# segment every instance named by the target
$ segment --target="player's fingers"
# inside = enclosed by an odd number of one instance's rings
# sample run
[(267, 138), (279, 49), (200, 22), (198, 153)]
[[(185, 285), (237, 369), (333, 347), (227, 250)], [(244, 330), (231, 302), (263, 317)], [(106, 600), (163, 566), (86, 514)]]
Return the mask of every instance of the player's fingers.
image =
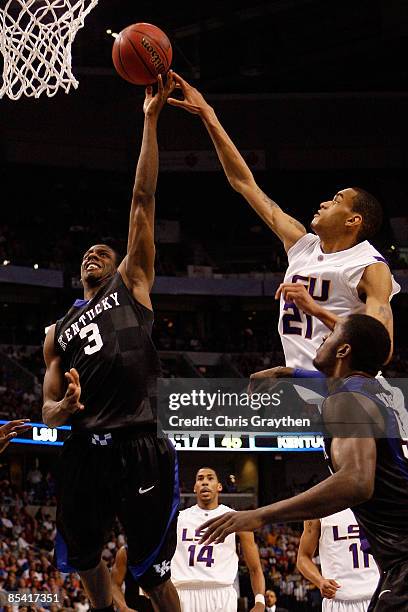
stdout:
[(279, 299), (282, 292), (283, 284), (280, 284), (275, 294), (275, 299)]
[(157, 78), (158, 88), (158, 93), (161, 94), (163, 93), (163, 79), (161, 74), (159, 74)]
[(70, 372), (74, 379), (74, 381), (78, 386), (80, 383), (79, 374), (77, 370), (75, 368), (71, 368), (70, 371)]
[(167, 101), (167, 103), (171, 105), (180, 107), (185, 108), (187, 108), (187, 105), (184, 100), (180, 100), (173, 98), (168, 98)]
[(173, 76), (176, 82), (177, 83), (182, 87), (188, 85), (186, 81), (177, 73), (174, 70), (173, 72)]

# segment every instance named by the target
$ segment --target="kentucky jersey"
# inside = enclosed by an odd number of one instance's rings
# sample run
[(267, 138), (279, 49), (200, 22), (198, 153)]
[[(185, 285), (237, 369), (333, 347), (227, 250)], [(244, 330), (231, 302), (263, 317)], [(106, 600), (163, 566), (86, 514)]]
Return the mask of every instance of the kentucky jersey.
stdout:
[(359, 526), (351, 509), (347, 509), (321, 519), (321, 533), (319, 543), (319, 552), (322, 574), (325, 578), (335, 580), (342, 586), (335, 595), (335, 600), (362, 600), (371, 598), (377, 586), (379, 579), (379, 572), (373, 557), (367, 552), (362, 550)]
[(177, 532), (177, 548), (171, 563), (171, 579), (176, 587), (192, 587), (201, 588), (219, 586), (229, 586), (233, 584), (238, 570), (238, 556), (236, 552), (235, 533), (228, 535), (223, 543), (207, 545), (199, 545), (198, 542), (204, 533), (199, 530), (200, 525), (209, 520), (232, 510), (232, 509), (224, 505), (220, 505), (215, 509), (211, 510), (203, 509), (196, 505), (180, 512), (178, 519)]
[[(377, 454), (374, 493), (369, 500), (352, 508), (354, 514), (362, 531), (362, 538), (363, 549), (372, 553), (381, 570), (386, 570), (397, 564), (408, 560), (408, 448), (405, 440), (400, 437), (398, 419), (393, 406), (394, 394), (381, 384), (381, 380), (356, 375), (348, 377), (335, 392), (351, 392), (364, 395), (377, 404), (385, 421), (387, 432), (387, 437), (376, 439)], [(330, 453), (331, 439), (325, 439), (325, 450), (331, 469)], [(325, 403), (322, 404), (323, 419)]]
[(130, 426), (152, 429), (155, 423), (155, 407), (154, 400), (157, 378), (160, 374), (160, 364), (157, 352), (151, 339), (153, 313), (135, 300), (123, 281), (118, 271), (97, 293), (90, 301), (77, 300), (65, 317), (56, 323), (55, 334), (55, 350), (61, 358), (64, 371), (74, 368), (78, 370), (81, 386), (81, 401), (84, 405), (84, 409), (73, 414), (70, 421), (74, 430), (109, 431)]
[[(306, 234), (288, 250), (288, 266), (284, 280), (285, 284), (299, 282), (305, 285), (312, 297), (335, 315), (344, 316), (362, 305), (357, 290), (357, 286), (367, 266), (381, 262), (387, 265), (383, 257), (367, 240), (345, 250), (326, 254), (321, 250), (319, 237), (313, 234)], [(312, 362), (324, 335), (328, 334), (328, 328), (318, 319), (301, 311), (292, 303), (285, 302), (281, 296), (280, 308), (279, 331), (283, 346), (287, 366), (309, 369), (314, 369)], [(400, 290), (399, 285), (392, 278), (392, 296)]]

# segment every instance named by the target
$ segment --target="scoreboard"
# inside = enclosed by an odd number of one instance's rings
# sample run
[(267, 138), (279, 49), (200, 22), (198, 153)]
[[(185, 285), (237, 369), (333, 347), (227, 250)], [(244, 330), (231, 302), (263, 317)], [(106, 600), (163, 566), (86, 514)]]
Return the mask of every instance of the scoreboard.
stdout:
[[(220, 451), (251, 452), (267, 451), (280, 452), (296, 451), (300, 452), (323, 451), (323, 439), (319, 434), (299, 435), (291, 435), (285, 436), (273, 434), (269, 435), (250, 435), (237, 432), (223, 435), (184, 433), (172, 433), (167, 435), (178, 451)], [(33, 427), (12, 440), (11, 444), (61, 446), (70, 434), (71, 426), (62, 426), (55, 428), (50, 428), (42, 423), (29, 423)], [(8, 421), (0, 420), (0, 426)]]

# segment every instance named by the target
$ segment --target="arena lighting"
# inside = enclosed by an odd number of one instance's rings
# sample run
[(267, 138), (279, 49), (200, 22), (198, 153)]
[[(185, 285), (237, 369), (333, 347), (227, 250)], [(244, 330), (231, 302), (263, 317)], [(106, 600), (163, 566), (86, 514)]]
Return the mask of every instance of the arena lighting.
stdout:
[(106, 33), (116, 39), (118, 37), (118, 33), (114, 32), (110, 29), (108, 29), (107, 28)]
[(10, 264), (11, 263), (10, 260), (5, 259), (3, 262), (3, 266), (6, 266)]
[(39, 269), (39, 266), (36, 262), (33, 267), (35, 270)]

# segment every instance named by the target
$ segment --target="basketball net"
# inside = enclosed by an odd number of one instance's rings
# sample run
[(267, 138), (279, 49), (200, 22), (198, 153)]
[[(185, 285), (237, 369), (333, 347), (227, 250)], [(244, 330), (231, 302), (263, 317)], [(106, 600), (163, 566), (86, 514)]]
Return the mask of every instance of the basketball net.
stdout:
[(4, 8), (0, 9), (0, 50), (4, 58), (3, 73), (3, 81), (0, 91), (0, 99), (5, 95), (16, 101), (23, 95), (37, 98), (44, 92), (50, 97), (54, 96), (60, 87), (68, 93), (71, 87), (77, 88), (78, 82), (73, 75), (71, 67), (71, 47), (78, 30), (83, 27), (85, 17), (97, 4), (99, 0), (7, 0)]

